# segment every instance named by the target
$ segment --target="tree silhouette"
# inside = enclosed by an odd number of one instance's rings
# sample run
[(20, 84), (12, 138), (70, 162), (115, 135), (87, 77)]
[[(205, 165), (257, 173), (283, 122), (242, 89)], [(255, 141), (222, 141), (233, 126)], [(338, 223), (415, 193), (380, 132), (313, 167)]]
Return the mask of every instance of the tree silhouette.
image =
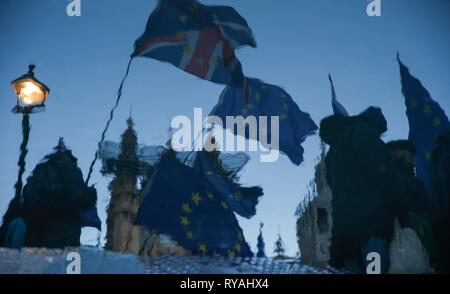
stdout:
[(275, 259), (284, 259), (286, 258), (285, 251), (285, 246), (283, 241), (282, 241), (280, 233), (278, 233), (278, 238), (276, 242), (275, 243), (275, 247), (274, 251), (275, 255)]

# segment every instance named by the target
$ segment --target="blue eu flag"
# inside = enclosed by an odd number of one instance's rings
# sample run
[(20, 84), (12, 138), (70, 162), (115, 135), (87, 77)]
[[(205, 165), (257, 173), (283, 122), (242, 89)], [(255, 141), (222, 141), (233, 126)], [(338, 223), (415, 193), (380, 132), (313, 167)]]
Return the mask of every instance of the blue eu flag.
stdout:
[(144, 225), (157, 232), (171, 235), (182, 247), (190, 251), (195, 255), (203, 255), (233, 257), (239, 256), (244, 257), (253, 256), (251, 251), (243, 236), (242, 231), (233, 212), (217, 190), (201, 175), (191, 168), (181, 163), (175, 158), (165, 153), (157, 165), (156, 170), (144, 192), (145, 198), (140, 208), (136, 221), (136, 225)]
[(258, 202), (258, 198), (264, 194), (262, 188), (257, 186), (253, 187), (242, 187), (232, 179), (228, 178), (226, 170), (222, 167), (215, 153), (204, 151), (198, 151), (196, 155), (193, 168), (199, 173), (203, 175), (210, 184), (214, 186), (214, 187), (220, 195), (226, 202), (230, 208), (232, 210), (243, 217), (250, 218), (256, 214), (256, 206)]
[[(315, 133), (317, 126), (308, 113), (301, 111), (297, 104), (293, 100), (290, 95), (281, 88), (273, 85), (267, 84), (257, 79), (251, 78), (247, 78), (248, 86), (250, 90), (248, 97), (245, 97), (242, 90), (233, 86), (227, 86), (222, 93), (219, 102), (212, 111), (210, 115), (218, 116), (225, 122), (227, 116), (241, 116), (245, 118), (249, 116), (254, 116), (259, 122), (260, 116), (266, 116), (269, 127), (270, 116), (279, 116), (279, 150), (285, 153), (294, 164), (299, 165), (303, 160), (303, 156), (304, 150), (301, 144), (307, 136)], [(261, 136), (267, 136), (266, 142), (271, 142), (271, 135), (272, 131), (270, 127), (263, 129), (258, 122), (258, 139), (261, 143)], [(256, 138), (256, 134), (251, 134), (246, 131), (245, 138)], [(232, 132), (236, 133), (234, 126), (228, 126)]]
[(410, 131), (409, 132), (409, 138), (414, 144), (416, 148), (416, 172), (417, 176), (425, 185), (430, 192), (430, 164), (431, 154), (435, 146), (435, 138), (441, 133), (450, 129), (450, 123), (444, 111), (437, 102), (433, 101), (428, 91), (424, 88), (419, 80), (410, 74), (409, 69), (399, 60), (402, 88), (402, 92), (405, 98), (405, 102), (407, 110), (406, 113), (408, 118)]
[(245, 45), (256, 47), (252, 32), (244, 18), (239, 15), (233, 8), (225, 6), (209, 6), (203, 5), (193, 0), (159, 0), (158, 5), (149, 17), (146, 29), (142, 36), (135, 43), (135, 49), (131, 57), (142, 56), (152, 58), (162, 61), (168, 62), (193, 75), (216, 83), (236, 85), (242, 89), (246, 89), (245, 80), (240, 62), (235, 55), (235, 49)]

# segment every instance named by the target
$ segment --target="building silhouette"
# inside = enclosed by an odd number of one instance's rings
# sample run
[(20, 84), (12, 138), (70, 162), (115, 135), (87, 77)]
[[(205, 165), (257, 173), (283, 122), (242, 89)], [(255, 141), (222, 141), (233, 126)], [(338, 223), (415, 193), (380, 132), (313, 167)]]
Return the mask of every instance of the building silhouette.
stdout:
[(301, 263), (320, 268), (326, 267), (330, 259), (330, 252), (332, 223), (332, 207), (331, 203), (332, 197), (332, 193), (326, 178), (325, 155), (325, 146), (322, 144), (322, 152), (318, 163), (315, 169), (315, 175), (314, 179), (310, 184), (308, 188), (308, 193), (302, 202), (298, 207), (296, 213), (298, 217), (297, 224), (297, 238), (299, 247), (301, 254)]

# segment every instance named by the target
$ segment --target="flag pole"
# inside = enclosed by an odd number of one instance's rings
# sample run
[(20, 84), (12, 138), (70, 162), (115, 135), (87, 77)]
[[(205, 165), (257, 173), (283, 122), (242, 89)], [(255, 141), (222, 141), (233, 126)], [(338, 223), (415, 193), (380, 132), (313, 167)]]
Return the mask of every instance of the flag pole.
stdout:
[(112, 109), (111, 109), (109, 118), (103, 131), (101, 135), (101, 139), (98, 143), (97, 152), (96, 150), (94, 158), (90, 165), (89, 170), (85, 183), (88, 185), (93, 169), (94, 166), (99, 156), (99, 152), (104, 141), (106, 133), (114, 116), (114, 112), (118, 106), (122, 95), (122, 89), (125, 81), (128, 75), (133, 57), (130, 57), (130, 58), (126, 71), (125, 75), (122, 80), (119, 88), (117, 94), (118, 95), (115, 104)]

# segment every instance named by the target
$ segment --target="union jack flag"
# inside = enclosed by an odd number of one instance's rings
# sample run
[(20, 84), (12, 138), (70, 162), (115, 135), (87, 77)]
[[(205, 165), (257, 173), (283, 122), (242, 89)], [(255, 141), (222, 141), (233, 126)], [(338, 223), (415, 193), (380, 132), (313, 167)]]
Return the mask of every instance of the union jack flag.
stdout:
[(236, 86), (243, 89), (248, 98), (248, 87), (243, 73), (241, 64), (235, 54), (235, 49), (247, 45), (257, 47), (252, 32), (247, 23), (233, 8), (224, 6), (206, 6), (192, 0), (159, 0), (158, 5), (150, 16), (144, 33), (135, 43), (135, 49), (131, 57), (143, 56), (171, 63), (185, 71), (203, 79), (217, 83)]

